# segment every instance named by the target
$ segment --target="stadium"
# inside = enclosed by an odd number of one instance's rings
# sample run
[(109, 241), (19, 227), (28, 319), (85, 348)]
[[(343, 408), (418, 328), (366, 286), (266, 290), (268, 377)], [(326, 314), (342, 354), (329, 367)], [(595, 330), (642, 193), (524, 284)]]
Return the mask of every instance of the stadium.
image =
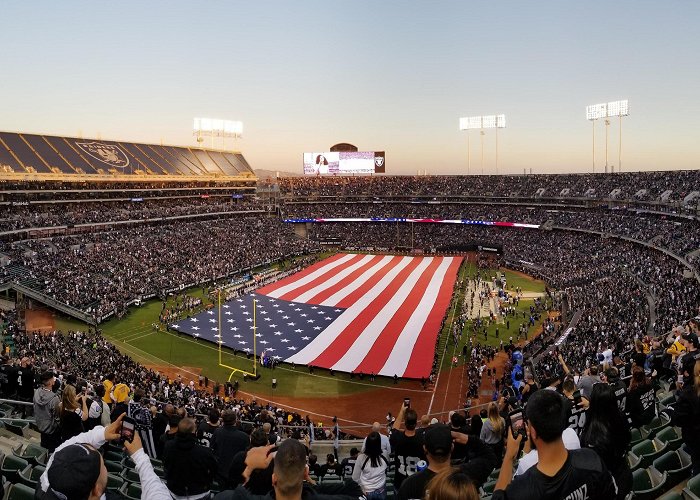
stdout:
[[(121, 134), (41, 133), (42, 125), (0, 118), (0, 158), (0, 311), (3, 357), (0, 369), (0, 464), (5, 498), (405, 498), (640, 498), (691, 499), (700, 496), (700, 247), (700, 169), (634, 168), (635, 153), (622, 169), (622, 122), (633, 119), (626, 99), (585, 107), (594, 134), (592, 158), (570, 153), (566, 161), (587, 165), (536, 174), (507, 142), (505, 114), (460, 117), (454, 169), (431, 164), (410, 174), (410, 154), (429, 154), (430, 134), (422, 146), (378, 140), (354, 146), (352, 119), (318, 138), (289, 147), (297, 163), (273, 163), (275, 131), (248, 153), (240, 122), (196, 117), (186, 140), (159, 141), (147, 133)], [(605, 165), (596, 135), (596, 126), (605, 133)], [(609, 148), (610, 121), (620, 138)], [(697, 161), (697, 147), (686, 156)]]

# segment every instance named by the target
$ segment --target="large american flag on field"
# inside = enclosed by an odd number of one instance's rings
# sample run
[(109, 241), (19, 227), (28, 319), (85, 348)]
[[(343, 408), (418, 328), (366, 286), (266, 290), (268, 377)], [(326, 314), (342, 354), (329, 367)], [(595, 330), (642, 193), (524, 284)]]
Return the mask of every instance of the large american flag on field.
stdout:
[(224, 303), (221, 309), (221, 337), (219, 337), (218, 309), (212, 309), (172, 325), (175, 330), (242, 351), (253, 353), (253, 332), (256, 331), (257, 354), (265, 353), (280, 361), (332, 369), (339, 371), (414, 378), (427, 377), (431, 371), (437, 335), (450, 300), (461, 258), (436, 256), (400, 256), (337, 254), (302, 271), (261, 289), (250, 295)]

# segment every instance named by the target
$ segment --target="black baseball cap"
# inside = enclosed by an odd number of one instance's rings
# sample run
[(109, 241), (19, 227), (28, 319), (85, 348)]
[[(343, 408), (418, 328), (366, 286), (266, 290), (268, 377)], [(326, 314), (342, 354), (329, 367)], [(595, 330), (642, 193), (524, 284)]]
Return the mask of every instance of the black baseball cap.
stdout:
[(453, 441), (450, 427), (445, 424), (436, 424), (427, 428), (424, 434), (424, 441), (426, 449), (432, 456), (441, 457), (445, 457), (451, 455)]
[(49, 495), (41, 498), (59, 498), (67, 500), (87, 500), (101, 472), (101, 457), (98, 451), (83, 444), (74, 444), (61, 449), (53, 455), (53, 460), (48, 469), (47, 474), (50, 488)]
[(55, 377), (54, 371), (48, 370), (42, 373), (40, 377), (40, 382), (44, 383), (50, 380)]
[(697, 335), (693, 332), (688, 332), (690, 333), (685, 333), (681, 336), (684, 340), (693, 344), (695, 348), (699, 348), (700, 347), (700, 343)]

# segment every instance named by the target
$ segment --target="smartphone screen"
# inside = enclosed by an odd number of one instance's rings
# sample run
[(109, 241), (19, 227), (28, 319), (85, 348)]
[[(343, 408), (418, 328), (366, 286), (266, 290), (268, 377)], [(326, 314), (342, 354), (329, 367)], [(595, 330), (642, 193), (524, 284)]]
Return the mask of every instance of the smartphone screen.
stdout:
[(120, 437), (120, 443), (123, 443), (127, 441), (130, 443), (134, 440), (135, 426), (135, 421), (131, 418), (125, 417), (122, 422)]
[(580, 390), (576, 390), (573, 394), (573, 397), (575, 405), (578, 406), (580, 405), (582, 401), (581, 396)]
[(523, 410), (517, 410), (510, 413), (509, 418), (511, 430), (513, 437), (516, 438), (518, 434), (523, 432), (524, 424)]
[(404, 398), (404, 405), (406, 408), (410, 408), (410, 398)]

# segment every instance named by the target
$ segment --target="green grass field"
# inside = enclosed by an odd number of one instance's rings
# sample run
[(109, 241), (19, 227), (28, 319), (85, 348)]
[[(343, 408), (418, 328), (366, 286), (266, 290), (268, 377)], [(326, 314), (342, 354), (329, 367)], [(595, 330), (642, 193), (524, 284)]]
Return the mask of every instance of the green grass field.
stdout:
[[(180, 370), (184, 378), (196, 378), (193, 373), (187, 372), (188, 368), (201, 368), (202, 374), (208, 376), (210, 380), (222, 382), (227, 380), (231, 374), (231, 369), (219, 366), (219, 347), (205, 341), (199, 341), (185, 335), (154, 330), (152, 324), (157, 321), (163, 303), (157, 300), (151, 300), (138, 307), (132, 307), (127, 315), (120, 319), (114, 318), (101, 325), (102, 333), (123, 352), (148, 365), (171, 365)], [(234, 374), (232, 380), (240, 381), (242, 390), (255, 392), (261, 395), (297, 396), (326, 397), (361, 392), (381, 386), (393, 386), (393, 379), (381, 377), (370, 383), (367, 377), (362, 382), (356, 377), (352, 380), (348, 374), (337, 373), (332, 377), (328, 370), (316, 369), (311, 375), (306, 367), (299, 366), (295, 368), (285, 364), (273, 370), (259, 367), (260, 379), (243, 383), (241, 374)], [(508, 286), (520, 286), (525, 291), (539, 292), (544, 290), (544, 283), (520, 275), (506, 270)], [(223, 348), (221, 364), (247, 371), (252, 371), (253, 361), (240, 354), (236, 355), (231, 350)], [(56, 327), (61, 330), (86, 330), (87, 326), (74, 320), (56, 317)], [(452, 316), (460, 314), (460, 308), (450, 309), (447, 323), (442, 333), (440, 345), (443, 349), (451, 328)], [(460, 279), (473, 276), (475, 272), (474, 265), (467, 263), (460, 270)], [(202, 288), (188, 290), (189, 295), (197, 296), (208, 302)], [(449, 366), (450, 356), (442, 358), (442, 367)], [(531, 301), (521, 301), (521, 309), (528, 309)], [(271, 378), (277, 378), (277, 388), (273, 391), (271, 387)], [(457, 303), (461, 304), (464, 291), (459, 289)], [(511, 321), (511, 330), (517, 332), (518, 324)], [(509, 333), (505, 331), (505, 325), (501, 325), (502, 336), (508, 337)], [(489, 331), (489, 343), (498, 341), (493, 340), (493, 331)], [(483, 343), (483, 335), (478, 339)]]

